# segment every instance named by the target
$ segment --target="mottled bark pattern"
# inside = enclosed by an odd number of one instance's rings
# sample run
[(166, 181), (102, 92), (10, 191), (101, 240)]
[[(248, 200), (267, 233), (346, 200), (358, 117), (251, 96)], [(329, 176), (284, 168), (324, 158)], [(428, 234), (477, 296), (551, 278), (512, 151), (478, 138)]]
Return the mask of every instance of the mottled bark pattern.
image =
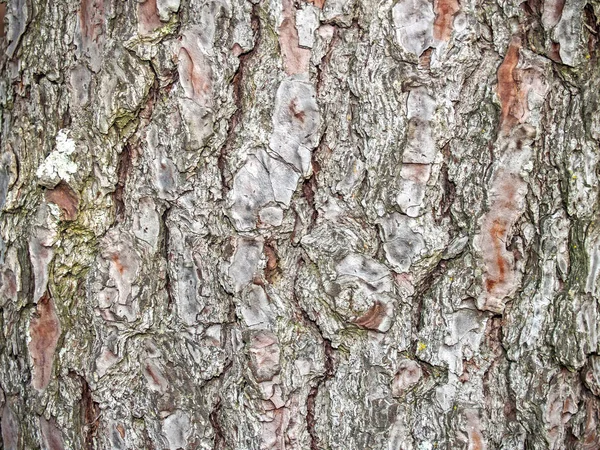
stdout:
[(431, 0), (79, 0), (8, 0), (0, 5), (0, 424), (3, 449), (383, 449), (406, 450), (461, 449), (600, 449), (600, 239), (598, 186), (600, 129), (599, 2), (574, 0), (483, 1)]

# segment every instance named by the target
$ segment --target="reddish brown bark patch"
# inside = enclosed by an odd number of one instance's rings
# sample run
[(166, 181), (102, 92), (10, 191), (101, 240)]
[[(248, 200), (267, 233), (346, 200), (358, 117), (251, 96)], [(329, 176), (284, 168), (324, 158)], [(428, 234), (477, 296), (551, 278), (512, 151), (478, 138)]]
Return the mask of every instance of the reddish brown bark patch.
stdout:
[(497, 72), (498, 83), (497, 90), (501, 105), (501, 121), (500, 119), (501, 128), (505, 130), (512, 128), (519, 120), (520, 115), (517, 109), (519, 105), (519, 87), (515, 77), (516, 73), (516, 69), (519, 59), (520, 41), (514, 38), (509, 46), (505, 57)]
[(64, 444), (61, 432), (57, 426), (54, 417), (47, 421), (44, 417), (40, 417), (39, 421), (40, 425), (40, 429), (45, 449), (50, 450), (64, 450)]
[(46, 388), (51, 378), (54, 356), (61, 330), (53, 299), (46, 294), (38, 301), (36, 315), (31, 319), (29, 329), (30, 341), (28, 347), (33, 365), (32, 385), (36, 390), (40, 391)]
[(299, 47), (299, 42), (298, 33), (296, 28), (295, 15), (295, 10), (291, 0), (283, 0), (283, 20), (279, 28), (279, 42), (283, 59), (284, 71), (289, 75), (304, 73), (308, 72), (311, 50)]
[(61, 210), (61, 215), (63, 220), (70, 221), (75, 220), (78, 214), (79, 200), (77, 195), (73, 189), (66, 183), (61, 181), (54, 189), (47, 190), (45, 194), (46, 200), (47, 202), (56, 204)]
[(122, 264), (121, 260), (117, 254), (113, 254), (111, 258), (112, 261), (115, 268), (118, 272), (119, 274), (123, 275), (126, 269), (126, 267)]
[(433, 48), (429, 47), (423, 52), (419, 58), (419, 69), (425, 70), (429, 70), (430, 69), (431, 61), (433, 50)]
[(433, 35), (436, 40), (448, 41), (452, 35), (454, 16), (460, 9), (458, 0), (436, 0), (434, 3), (434, 8), (436, 16), (434, 21), (433, 30)]
[(379, 331), (381, 331), (380, 327), (381, 328), (385, 321), (389, 318), (389, 314), (388, 307), (379, 301), (375, 301), (375, 302), (364, 315), (355, 320), (355, 324), (363, 328)]
[(138, 17), (138, 32), (143, 35), (149, 34), (162, 26), (157, 7), (157, 0), (147, 0), (142, 3), (138, 3), (137, 13)]
[(290, 113), (294, 118), (302, 123), (304, 123), (306, 117), (306, 113), (303, 111), (298, 109), (298, 100), (297, 98), (293, 98), (290, 103), (289, 108)]
[(562, 59), (560, 55), (560, 43), (554, 42), (552, 42), (550, 51), (548, 56), (554, 61), (560, 63), (562, 63)]
[(482, 434), (479, 416), (477, 412), (473, 410), (469, 410), (466, 412), (467, 426), (467, 431), (469, 443), (468, 450), (484, 450), (487, 448)]
[(264, 246), (264, 253), (267, 259), (267, 263), (264, 271), (265, 279), (271, 283), (275, 281), (280, 272), (278, 265), (279, 260), (275, 246), (270, 242), (266, 242)]
[(507, 235), (507, 225), (502, 218), (496, 218), (493, 222), (491, 229), (489, 232), (490, 240), (494, 248), (494, 258), (496, 266), (496, 276), (493, 278), (486, 279), (486, 290), (491, 293), (498, 284), (504, 284), (506, 277), (506, 262), (503, 255), (505, 239)]
[(307, 0), (308, 3), (312, 3), (315, 6), (320, 9), (324, 9), (323, 8), (325, 4), (325, 0)]
[(523, 197), (526, 191), (526, 185), (517, 174), (502, 172), (498, 173), (496, 180), (493, 184), (491, 196), (495, 199), (490, 206), (490, 211), (486, 215), (482, 224), (479, 240), (483, 257), (485, 270), (483, 298), (477, 303), (480, 309), (498, 312), (502, 311), (504, 307), (503, 299), (511, 294), (515, 288), (516, 274), (514, 268), (514, 256), (507, 248), (510, 231), (521, 214)]
[(78, 14), (81, 34), (84, 41), (92, 41), (97, 43), (103, 31), (104, 21), (104, 0), (82, 0)]
[(0, 3), (0, 39), (3, 39), (5, 34), (4, 21), (6, 14), (6, 4), (4, 3)]
[(3, 448), (8, 449), (15, 449), (19, 448), (19, 425), (13, 412), (7, 404), (5, 404), (2, 413), (0, 423), (2, 443), (3, 443)]

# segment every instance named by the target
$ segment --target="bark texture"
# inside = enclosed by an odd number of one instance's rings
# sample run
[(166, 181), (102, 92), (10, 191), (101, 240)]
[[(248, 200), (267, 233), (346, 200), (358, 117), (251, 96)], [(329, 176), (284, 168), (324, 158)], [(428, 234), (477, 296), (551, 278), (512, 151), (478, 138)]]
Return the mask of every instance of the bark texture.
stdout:
[(0, 207), (0, 424), (3, 449), (378, 449), (401, 450), (466, 449), (600, 449), (600, 234), (598, 189), (600, 128), (599, 1), (573, 0), (153, 0), (141, 2), (114, 0), (10, 0), (0, 4)]

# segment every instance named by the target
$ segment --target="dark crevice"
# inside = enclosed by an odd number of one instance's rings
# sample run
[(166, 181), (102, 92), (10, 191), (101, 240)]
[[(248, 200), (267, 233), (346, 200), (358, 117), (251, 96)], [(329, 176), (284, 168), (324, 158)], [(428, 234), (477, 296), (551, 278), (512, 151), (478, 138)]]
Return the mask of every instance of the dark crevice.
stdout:
[[(427, 273), (427, 275), (415, 286), (412, 303), (414, 308), (413, 311), (413, 325), (418, 333), (421, 329), (421, 314), (423, 307), (423, 302), (425, 297), (432, 289), (435, 283), (443, 274), (446, 270), (447, 260), (441, 259), (433, 269)], [(415, 341), (415, 346), (418, 344)]]
[(174, 301), (172, 294), (172, 285), (170, 276), (169, 271), (170, 262), (169, 247), (169, 237), (170, 239), (169, 229), (167, 225), (167, 221), (168, 215), (170, 211), (170, 207), (163, 212), (161, 219), (161, 223), (163, 227), (163, 256), (165, 260), (165, 290), (167, 294), (168, 307), (173, 307)]
[[(324, 336), (317, 322), (313, 320), (302, 306), (298, 300), (296, 292), (297, 284), (297, 272), (293, 285), (293, 299), (304, 323), (314, 330), (323, 343), (324, 355), (325, 355), (324, 366), (325, 370), (311, 390), (307, 398), (307, 417), (306, 415), (307, 430), (311, 438), (310, 447), (311, 450), (316, 450), (324, 448), (319, 438), (315, 429), (316, 421), (316, 400), (320, 387), (335, 375), (335, 351), (330, 340)], [(305, 264), (304, 257), (299, 257), (297, 266), (300, 267)]]
[(125, 216), (125, 210), (124, 193), (128, 176), (132, 169), (131, 150), (129, 141), (124, 146), (118, 158), (117, 169), (117, 184), (114, 192), (113, 193), (113, 200), (115, 204), (115, 219), (117, 223), (121, 222)]
[(279, 265), (279, 257), (275, 243), (271, 240), (267, 240), (264, 245), (264, 252), (267, 262), (264, 272), (265, 279), (272, 284), (276, 281), (279, 276), (281, 272)]
[(332, 378), (335, 372), (334, 365), (334, 350), (329, 340), (323, 338), (323, 342), (325, 355), (325, 375), (319, 379), (316, 385), (312, 387), (307, 399), (307, 414), (306, 418), (307, 424), (307, 430), (311, 438), (310, 445), (310, 450), (318, 450), (324, 448), (320, 441), (315, 428), (316, 424), (316, 417), (315, 413), (316, 409), (316, 398), (322, 385), (328, 380)]
[(232, 80), (233, 88), (233, 99), (236, 109), (229, 120), (226, 138), (219, 154), (217, 164), (221, 174), (222, 192), (224, 198), (230, 189), (230, 184), (233, 178), (226, 166), (227, 155), (233, 148), (235, 139), (237, 135), (236, 131), (242, 117), (244, 110), (243, 104), (244, 92), (244, 85), (246, 69), (251, 59), (256, 53), (260, 45), (262, 29), (258, 12), (261, 4), (257, 3), (252, 5), (251, 20), (251, 25), (254, 35), (254, 45), (252, 49), (239, 55), (239, 66)]
[(226, 448), (225, 444), (226, 444), (224, 437), (222, 428), (219, 421), (219, 416), (221, 403), (221, 399), (219, 397), (216, 403), (213, 408), (209, 416), (209, 419), (212, 427), (215, 434), (213, 450), (221, 450)]
[(597, 58), (597, 51), (599, 39), (600, 38), (599, 34), (600, 28), (598, 24), (598, 20), (595, 14), (594, 9), (592, 5), (588, 3), (584, 8), (584, 18), (586, 27), (589, 32), (588, 40), (587, 44), (590, 57), (590, 62), (595, 65)]
[(443, 147), (442, 152), (444, 154), (444, 158), (441, 169), (442, 193), (442, 197), (438, 211), (435, 219), (438, 224), (440, 223), (442, 218), (447, 218), (452, 219), (451, 213), (451, 209), (456, 197), (456, 186), (449, 176), (448, 165), (446, 161), (448, 161), (450, 157), (450, 146), (449, 143)]
[[(209, 420), (214, 433), (214, 443), (213, 450), (224, 450), (228, 448), (223, 428), (220, 421), (221, 403), (221, 397), (218, 395), (215, 403), (209, 415)], [(220, 374), (213, 379), (217, 382), (222, 386), (225, 377), (233, 365), (233, 361), (231, 358), (227, 363)]]
[(85, 450), (92, 450), (96, 448), (94, 441), (100, 422), (101, 411), (98, 403), (93, 400), (92, 391), (85, 377), (74, 371), (70, 371), (68, 375), (73, 379), (78, 381), (81, 387), (80, 414), (82, 426), (81, 434), (83, 441)]
[(338, 27), (334, 27), (334, 31), (330, 42), (327, 50), (321, 60), (319, 64), (316, 68), (317, 72), (316, 91), (318, 97), (319, 92), (320, 93), (323, 86), (325, 73), (327, 68), (329, 67), (333, 52), (334, 49), (337, 43), (340, 39)]

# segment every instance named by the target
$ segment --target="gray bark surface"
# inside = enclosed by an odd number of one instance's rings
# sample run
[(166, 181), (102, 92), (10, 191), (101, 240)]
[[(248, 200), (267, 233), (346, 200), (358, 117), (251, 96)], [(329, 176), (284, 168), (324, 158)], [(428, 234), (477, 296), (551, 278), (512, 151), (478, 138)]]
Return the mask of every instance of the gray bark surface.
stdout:
[(0, 420), (2, 449), (378, 449), (401, 450), (466, 449), (600, 449), (600, 236), (598, 187), (600, 127), (599, 3), (576, 0), (313, 0), (148, 0), (142, 2), (111, 0), (10, 0), (0, 4), (0, 207)]

